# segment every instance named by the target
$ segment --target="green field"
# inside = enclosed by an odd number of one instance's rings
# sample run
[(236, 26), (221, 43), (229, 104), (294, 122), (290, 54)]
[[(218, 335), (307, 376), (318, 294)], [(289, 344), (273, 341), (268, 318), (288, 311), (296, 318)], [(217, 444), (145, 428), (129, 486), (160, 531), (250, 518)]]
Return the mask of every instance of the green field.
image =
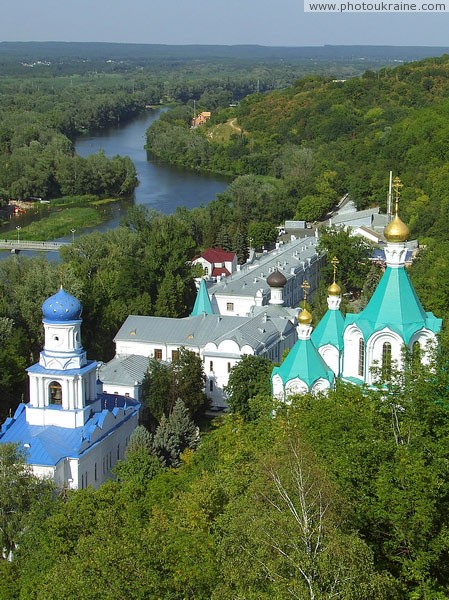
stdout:
[[(22, 227), (20, 233), (21, 239), (32, 241), (46, 241), (55, 239), (69, 235), (72, 229), (81, 230), (87, 227), (93, 227), (99, 225), (103, 220), (100, 213), (96, 209), (88, 207), (76, 207), (61, 209), (60, 211), (51, 213), (43, 219)], [(0, 239), (10, 239), (14, 234), (10, 231), (0, 235)]]
[(228, 142), (231, 136), (242, 132), (242, 129), (238, 126), (236, 122), (236, 118), (227, 120), (227, 122), (218, 124), (210, 128), (207, 134), (208, 138), (215, 142), (222, 143)]

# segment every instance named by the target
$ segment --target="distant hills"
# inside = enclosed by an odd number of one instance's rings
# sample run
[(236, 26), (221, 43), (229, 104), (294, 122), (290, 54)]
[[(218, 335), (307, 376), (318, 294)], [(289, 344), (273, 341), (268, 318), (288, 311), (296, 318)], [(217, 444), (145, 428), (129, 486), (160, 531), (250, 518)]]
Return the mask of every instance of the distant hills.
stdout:
[(334, 45), (294, 47), (275, 47), (255, 45), (179, 45), (90, 42), (0, 42), (0, 59), (34, 60), (49, 60), (58, 58), (79, 59), (146, 60), (168, 58), (183, 60), (233, 59), (294, 61), (309, 59), (336, 60), (352, 60), (411, 61), (449, 53), (449, 47), (408, 46)]

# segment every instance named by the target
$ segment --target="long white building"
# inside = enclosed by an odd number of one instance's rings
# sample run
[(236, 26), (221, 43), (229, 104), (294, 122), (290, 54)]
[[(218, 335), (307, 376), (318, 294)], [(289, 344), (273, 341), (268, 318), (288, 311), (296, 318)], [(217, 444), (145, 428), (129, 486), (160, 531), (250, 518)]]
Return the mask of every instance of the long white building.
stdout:
[(313, 236), (282, 244), (274, 251), (263, 254), (216, 283), (207, 276), (201, 280), (196, 303), (191, 315), (180, 319), (133, 315), (129, 316), (115, 337), (116, 355), (113, 360), (101, 367), (100, 376), (105, 391), (112, 394), (127, 394), (139, 400), (140, 386), (147, 370), (151, 358), (163, 361), (171, 361), (182, 346), (194, 351), (202, 358), (206, 379), (205, 391), (214, 408), (218, 410), (227, 408), (224, 389), (228, 382), (230, 372), (244, 354), (265, 356), (275, 362), (279, 362), (285, 350), (293, 347), (297, 338), (296, 325), (297, 309), (293, 308), (299, 303), (302, 283), (307, 279), (312, 294), (318, 286), (322, 257), (316, 253), (317, 238)]
[(291, 307), (298, 306), (301, 296), (301, 285), (306, 279), (310, 286), (310, 294), (312, 298), (318, 284), (324, 258), (317, 253), (316, 247), (318, 242), (317, 237), (312, 236), (279, 244), (276, 250), (262, 254), (251, 262), (242, 266), (235, 272), (217, 282), (210, 282), (208, 289), (214, 311), (218, 314), (232, 316), (246, 316), (250, 314), (253, 307), (267, 305), (271, 297), (271, 289), (266, 279), (277, 270), (287, 278), (283, 291), (284, 306)]

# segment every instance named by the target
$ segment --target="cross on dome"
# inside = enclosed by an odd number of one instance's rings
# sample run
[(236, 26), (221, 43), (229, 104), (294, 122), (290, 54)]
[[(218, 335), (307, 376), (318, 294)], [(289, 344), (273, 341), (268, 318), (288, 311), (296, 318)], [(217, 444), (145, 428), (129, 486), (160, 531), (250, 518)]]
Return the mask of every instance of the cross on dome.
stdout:
[(340, 286), (336, 283), (336, 273), (339, 262), (338, 258), (335, 255), (330, 261), (333, 266), (333, 282), (328, 288), (328, 295), (331, 296), (340, 296), (341, 294), (341, 290)]
[(393, 187), (395, 194), (395, 215), (393, 219), (385, 228), (384, 235), (388, 242), (393, 243), (398, 243), (405, 242), (408, 238), (410, 234), (410, 231), (407, 225), (399, 218), (398, 211), (400, 192), (403, 185), (401, 181), (398, 177), (395, 177), (392, 187)]
[(303, 293), (303, 307), (302, 311), (298, 314), (298, 323), (305, 325), (309, 325), (312, 321), (312, 316), (310, 312), (306, 309), (306, 305), (308, 292), (311, 287), (307, 280), (304, 280), (301, 286)]

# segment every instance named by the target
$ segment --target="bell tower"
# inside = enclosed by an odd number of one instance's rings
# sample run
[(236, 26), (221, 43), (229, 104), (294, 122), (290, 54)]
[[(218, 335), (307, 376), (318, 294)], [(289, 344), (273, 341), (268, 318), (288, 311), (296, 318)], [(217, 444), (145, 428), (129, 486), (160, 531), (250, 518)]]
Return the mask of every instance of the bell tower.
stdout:
[(44, 347), (40, 354), (39, 362), (28, 369), (30, 389), (30, 401), (27, 407), (27, 422), (34, 425), (54, 425), (71, 428), (82, 426), (88, 418), (96, 398), (96, 361), (88, 361), (81, 342), (82, 305), (75, 297), (69, 294), (61, 287), (59, 291), (44, 302), (42, 307), (45, 336)]

